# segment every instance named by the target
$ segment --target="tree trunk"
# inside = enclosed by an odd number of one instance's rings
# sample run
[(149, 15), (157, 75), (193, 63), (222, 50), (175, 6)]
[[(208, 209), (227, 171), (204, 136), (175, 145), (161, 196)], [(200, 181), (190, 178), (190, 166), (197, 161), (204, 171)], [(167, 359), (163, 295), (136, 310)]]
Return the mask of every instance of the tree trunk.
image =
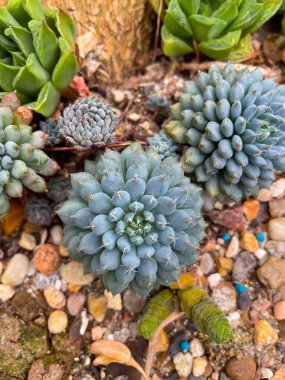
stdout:
[[(106, 73), (105, 80), (112, 81), (118, 81), (130, 75), (139, 62), (149, 49), (152, 36), (151, 17), (151, 12), (148, 4), (148, 0), (41, 0), (46, 7), (52, 6), (61, 8), (69, 13), (77, 24), (79, 53), (82, 58), (90, 51), (96, 51), (98, 63)], [(0, 0), (1, 7), (6, 4), (8, 0)]]

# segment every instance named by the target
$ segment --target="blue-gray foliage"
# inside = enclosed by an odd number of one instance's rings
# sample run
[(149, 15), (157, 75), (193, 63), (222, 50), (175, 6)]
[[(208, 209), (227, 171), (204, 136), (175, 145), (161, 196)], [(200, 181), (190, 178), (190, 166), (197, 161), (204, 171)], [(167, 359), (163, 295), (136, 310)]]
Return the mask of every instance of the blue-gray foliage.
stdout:
[(252, 71), (245, 69), (237, 72), (233, 65), (228, 64), (224, 69), (219, 69), (216, 65), (212, 65), (208, 73), (200, 72), (196, 81), (185, 82), (184, 93), (181, 97), (180, 102), (172, 107), (172, 120), (166, 125), (165, 130), (176, 142), (191, 145), (182, 158), (182, 162), (186, 172), (193, 174), (197, 181), (203, 183), (209, 194), (213, 196), (222, 195), (237, 201), (244, 196), (256, 195), (260, 188), (269, 188), (274, 178), (274, 169), (284, 171), (285, 161), (285, 85), (276, 86), (274, 78), (264, 79), (261, 71), (257, 68)]
[(179, 145), (174, 142), (173, 139), (170, 138), (167, 133), (166, 134), (163, 130), (158, 133), (152, 136), (147, 139), (148, 145), (152, 147), (160, 156), (163, 160), (166, 157), (173, 156), (175, 155), (175, 151), (178, 147)]
[(204, 222), (201, 216), (202, 199), (199, 188), (184, 176), (183, 170), (175, 158), (168, 158), (162, 161), (159, 155), (152, 148), (144, 151), (139, 143), (135, 143), (120, 153), (110, 150), (99, 156), (96, 161), (85, 161), (85, 171), (71, 175), (71, 189), (67, 200), (57, 212), (65, 224), (63, 244), (67, 246), (72, 259), (83, 261), (86, 271), (101, 277), (106, 287), (114, 294), (122, 292), (130, 285), (135, 291), (146, 295), (153, 289), (177, 280), (181, 269), (197, 261), (197, 252), (204, 233)]

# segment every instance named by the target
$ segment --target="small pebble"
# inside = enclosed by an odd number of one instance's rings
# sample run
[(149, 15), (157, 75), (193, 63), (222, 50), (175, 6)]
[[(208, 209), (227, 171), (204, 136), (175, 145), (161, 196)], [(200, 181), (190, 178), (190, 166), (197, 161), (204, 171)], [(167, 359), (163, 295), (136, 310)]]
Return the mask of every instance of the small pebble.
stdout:
[(270, 190), (268, 189), (261, 189), (258, 194), (258, 198), (257, 196), (258, 201), (263, 202), (268, 202), (270, 201), (272, 197), (271, 196)]
[(267, 287), (271, 287), (269, 288), (276, 289), (285, 282), (285, 261), (284, 259), (280, 259), (273, 256), (270, 256), (266, 261), (257, 271), (257, 275), (260, 282)]
[(244, 251), (237, 256), (233, 266), (232, 277), (233, 281), (240, 283), (241, 282), (245, 281), (255, 269), (257, 265), (257, 261), (254, 255), (253, 256), (250, 252)]
[(62, 266), (61, 267), (60, 271), (61, 271), (62, 280), (67, 283), (68, 283), (81, 286), (86, 285), (88, 285), (93, 281), (94, 277), (90, 274), (84, 274), (84, 270), (83, 263), (72, 261), (67, 264)]
[(17, 286), (23, 283), (24, 280), (27, 274), (29, 267), (29, 261), (27, 257), (25, 255), (21, 254), (15, 254), (10, 260), (2, 276), (2, 280), (1, 280), (4, 285)]
[(180, 344), (180, 348), (182, 352), (184, 352), (189, 351), (190, 347), (190, 345), (188, 341), (187, 340), (183, 340)]
[(240, 315), (239, 311), (233, 311), (228, 314), (228, 319), (232, 328), (235, 328), (239, 326), (240, 324)]
[(213, 258), (211, 254), (209, 253), (204, 253), (200, 258), (200, 266), (201, 270), (204, 274), (208, 274), (214, 271), (215, 269), (215, 263)]
[(245, 250), (254, 253), (259, 247), (258, 242), (254, 234), (250, 232), (246, 231), (247, 232), (244, 232), (240, 241), (240, 247)]
[(256, 219), (258, 215), (259, 211), (259, 204), (258, 200), (250, 198), (251, 199), (247, 199), (243, 204), (244, 213), (246, 217), (247, 220), (250, 221)]
[(33, 250), (36, 246), (36, 240), (34, 236), (28, 233), (24, 232), (22, 232), (22, 233), (19, 240), (19, 246), (27, 250)]
[(218, 285), (222, 278), (222, 277), (219, 273), (215, 273), (213, 274), (212, 274), (207, 278), (208, 282), (209, 285), (211, 289), (212, 289)]
[(190, 350), (194, 358), (195, 357), (199, 357), (204, 355), (205, 351), (202, 344), (200, 340), (196, 338), (194, 338), (190, 343)]
[(238, 293), (246, 293), (247, 291), (247, 286), (243, 284), (237, 284), (236, 283), (235, 288)]
[(177, 372), (180, 377), (186, 377), (186, 378), (190, 375), (192, 368), (193, 359), (192, 355), (188, 352), (184, 353), (180, 352), (173, 357), (173, 361), (175, 368)]
[(190, 334), (186, 331), (177, 335), (172, 338), (171, 343), (169, 347), (169, 353), (172, 357), (173, 356), (178, 353), (181, 352), (181, 343), (184, 341), (188, 341), (189, 335)]
[(274, 315), (277, 320), (284, 320), (285, 318), (285, 301), (280, 301), (274, 305)]
[(60, 290), (51, 287), (44, 290), (44, 295), (47, 302), (50, 307), (56, 309), (61, 309), (65, 306), (66, 302), (66, 300), (64, 295)]
[(86, 299), (86, 298), (85, 294), (77, 292), (70, 295), (67, 301), (67, 308), (70, 315), (74, 316), (78, 315), (81, 311), (85, 303)]
[(226, 372), (230, 379), (235, 380), (252, 380), (255, 378), (256, 370), (256, 364), (255, 359), (251, 356), (245, 356), (247, 357), (239, 358), (234, 358), (230, 359), (226, 365)]
[(258, 232), (257, 234), (256, 232), (256, 237), (258, 242), (261, 243), (265, 242), (266, 238), (266, 235), (262, 232)]
[(202, 357), (197, 357), (193, 359), (193, 367), (192, 372), (195, 377), (198, 377), (203, 375), (207, 366), (208, 363), (206, 359)]
[(238, 308), (243, 311), (248, 310), (250, 309), (251, 301), (251, 300), (248, 294), (246, 293), (240, 293), (242, 294), (238, 294), (237, 301)]
[(273, 377), (273, 373), (270, 368), (261, 368), (261, 378), (264, 379), (271, 379)]
[(276, 330), (272, 328), (270, 324), (265, 320), (260, 320), (255, 323), (254, 330), (254, 339), (256, 344), (259, 345), (275, 344), (278, 340), (278, 334)]
[(282, 217), (278, 218), (274, 218), (269, 221), (267, 225), (267, 230), (269, 238), (273, 240), (281, 241), (285, 241), (285, 217)]
[(61, 258), (59, 252), (58, 247), (55, 246), (50, 244), (43, 244), (41, 245), (40, 245), (36, 248), (35, 253), (34, 259), (35, 265), (38, 271), (46, 275), (50, 275), (54, 273), (59, 267), (61, 262)]
[(96, 326), (92, 328), (91, 332), (92, 340), (94, 340), (94, 341), (102, 339), (102, 338), (105, 333), (107, 329), (108, 328), (100, 326)]
[(225, 232), (222, 236), (223, 240), (226, 242), (230, 241), (231, 237), (230, 233), (229, 232)]
[(118, 311), (122, 310), (122, 299), (121, 294), (118, 294), (114, 295), (106, 290), (105, 289), (104, 293), (107, 298), (107, 308), (112, 309)]
[(285, 194), (285, 180), (284, 178), (280, 178), (280, 179), (276, 181), (271, 185), (270, 190), (271, 197), (276, 198), (282, 198)]
[(143, 309), (146, 302), (146, 298), (136, 293), (132, 290), (130, 289), (128, 289), (124, 292), (123, 297), (123, 304), (126, 309), (131, 313), (140, 313)]
[(59, 225), (55, 225), (49, 230), (50, 234), (51, 240), (54, 245), (60, 245), (62, 241), (63, 235), (63, 231), (61, 226)]
[(266, 258), (267, 253), (265, 249), (260, 248), (254, 253), (255, 257), (259, 260), (262, 260), (265, 256)]
[(50, 333), (54, 334), (58, 334), (63, 332), (66, 330), (68, 323), (68, 319), (67, 315), (64, 311), (58, 310), (56, 310), (51, 313), (48, 319), (48, 328)]
[(7, 301), (13, 297), (15, 293), (15, 291), (13, 287), (9, 285), (6, 285), (0, 284), (0, 299), (3, 303)]
[(238, 254), (240, 246), (238, 237), (235, 235), (234, 235), (231, 240), (227, 248), (226, 253), (226, 257), (229, 258), (235, 257)]
[(217, 304), (224, 313), (227, 314), (232, 311), (236, 310), (237, 303), (236, 305), (237, 294), (233, 285), (229, 282), (220, 282), (213, 290), (212, 297), (213, 301)]
[[(127, 328), (123, 328), (123, 329), (115, 331), (114, 333), (114, 337), (116, 341), (118, 341), (122, 343), (125, 343), (128, 339), (130, 336), (130, 330)], [(168, 349), (168, 346), (167, 347)]]
[(107, 310), (107, 299), (104, 295), (100, 295), (97, 293), (89, 293), (87, 297), (87, 301), (88, 309), (89, 313), (93, 316), (96, 321), (100, 323), (104, 320)]
[(231, 272), (233, 267), (233, 261), (231, 258), (221, 257), (217, 257), (216, 259), (216, 263), (218, 271), (221, 276), (225, 276)]

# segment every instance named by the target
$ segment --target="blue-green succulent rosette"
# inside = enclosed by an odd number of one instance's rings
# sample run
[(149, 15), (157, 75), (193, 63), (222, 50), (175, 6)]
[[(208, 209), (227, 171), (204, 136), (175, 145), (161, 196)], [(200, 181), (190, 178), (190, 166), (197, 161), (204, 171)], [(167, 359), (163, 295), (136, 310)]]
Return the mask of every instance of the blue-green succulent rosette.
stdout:
[(198, 260), (199, 241), (203, 238), (205, 224), (201, 215), (202, 199), (200, 189), (184, 176), (183, 170), (175, 158), (170, 157), (162, 161), (159, 155), (153, 149), (143, 150), (140, 144), (135, 143), (120, 153), (109, 149), (94, 162), (86, 161), (85, 171), (71, 176), (72, 187), (67, 200), (58, 210), (58, 214), (64, 223), (64, 244), (68, 249), (72, 259), (83, 261), (86, 271), (102, 278), (105, 285), (113, 294), (121, 293), (130, 285), (136, 292), (146, 295), (153, 289), (177, 280), (182, 269)]
[(224, 69), (220, 69), (216, 65), (212, 65), (208, 73), (199, 72), (197, 80), (185, 82), (184, 91), (179, 103), (172, 107), (172, 119), (165, 127), (166, 132), (178, 143), (189, 145), (188, 149), (182, 157), (182, 162), (185, 172), (189, 173), (199, 183), (203, 185), (205, 189), (211, 196), (230, 199), (236, 201), (244, 197), (257, 195), (260, 188), (269, 188), (275, 177), (275, 171), (285, 171), (285, 86), (276, 84), (274, 78), (264, 78), (262, 72), (256, 68), (251, 71), (246, 68), (240, 71), (235, 70), (234, 65), (226, 65)]

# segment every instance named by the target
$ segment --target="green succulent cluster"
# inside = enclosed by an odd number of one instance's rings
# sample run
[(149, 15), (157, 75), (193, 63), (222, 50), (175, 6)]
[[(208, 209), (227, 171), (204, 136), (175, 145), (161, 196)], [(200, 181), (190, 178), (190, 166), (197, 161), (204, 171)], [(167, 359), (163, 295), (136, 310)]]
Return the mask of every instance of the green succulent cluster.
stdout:
[[(277, 12), (283, 0), (173, 0), (164, 0), (166, 11), (162, 9), (163, 25), (161, 30), (161, 34), (164, 54), (168, 56), (176, 56), (190, 53), (195, 50), (199, 50), (207, 56), (216, 60), (234, 60), (239, 61), (248, 57), (251, 53), (250, 40), (250, 34), (259, 28)], [(157, 13), (159, 13), (161, 0), (149, 0)]]
[(46, 184), (41, 175), (46, 176), (53, 175), (58, 169), (57, 163), (51, 159), (40, 149), (44, 147), (46, 140), (46, 134), (41, 131), (33, 132), (32, 127), (22, 123), (28, 120), (23, 116), (28, 115), (30, 111), (24, 107), (16, 108), (18, 104), (15, 93), (5, 95), (2, 101), (0, 108), (0, 219), (3, 218), (9, 209), (9, 197), (21, 197), (24, 186), (35, 192), (46, 192)]
[(71, 175), (71, 190), (67, 201), (63, 203), (57, 213), (65, 224), (63, 245), (66, 245), (72, 258), (83, 262), (87, 271), (101, 277), (106, 287), (114, 294), (122, 292), (129, 286), (139, 293), (146, 295), (155, 287), (168, 284), (178, 279), (181, 269), (197, 261), (197, 252), (199, 248), (199, 241), (203, 238), (205, 224), (201, 214), (202, 200), (199, 187), (190, 183), (190, 178), (185, 177), (182, 168), (175, 158), (169, 157), (162, 161), (159, 155), (152, 148), (144, 151), (139, 143), (135, 143), (120, 153), (110, 150), (99, 156), (95, 162), (87, 161), (84, 172)]
[(6, 7), (0, 7), (0, 91), (4, 92), (17, 91), (21, 99), (22, 104), (28, 104), (30, 108), (47, 117), (53, 113), (59, 101), (61, 91), (68, 86), (77, 71), (77, 60), (74, 52), (75, 36), (76, 32), (74, 23), (68, 14), (56, 8), (44, 9), (39, 0), (10, 0)]
[(190, 145), (182, 158), (182, 163), (185, 171), (191, 174), (197, 181), (204, 185), (207, 192), (212, 196), (217, 196), (238, 201), (244, 196), (256, 196), (260, 188), (266, 188), (270, 187), (275, 177), (274, 170), (284, 171), (285, 165), (285, 106), (285, 85), (277, 86), (273, 77), (264, 79), (261, 71), (257, 68), (251, 71), (247, 69), (236, 71), (233, 65), (226, 65), (224, 69), (219, 69), (216, 65), (212, 65), (208, 73), (199, 72), (196, 81), (185, 82), (184, 91), (179, 103), (172, 107), (172, 119), (165, 127), (166, 132), (177, 142)]

